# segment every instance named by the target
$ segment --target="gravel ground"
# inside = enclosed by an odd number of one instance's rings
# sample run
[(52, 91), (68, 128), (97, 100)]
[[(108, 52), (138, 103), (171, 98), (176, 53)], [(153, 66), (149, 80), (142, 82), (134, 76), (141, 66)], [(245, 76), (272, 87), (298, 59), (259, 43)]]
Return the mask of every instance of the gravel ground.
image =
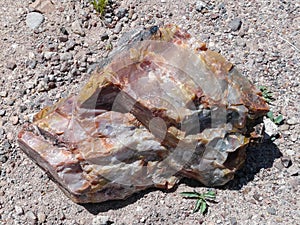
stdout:
[[(0, 224), (116, 224), (232, 224), (300, 224), (299, 160), (300, 124), (299, 117), (300, 111), (299, 102), (300, 90), (299, 86), (300, 68), (300, 2), (296, 0), (246, 1), (204, 1), (188, 0), (184, 1), (156, 0), (148, 1), (144, 0), (110, 1), (105, 18), (101, 20), (87, 0), (51, 0), (42, 0), (44, 6), (34, 5), (29, 0), (19, 1), (8, 0), (0, 2), (1, 11), (0, 20), (1, 47), (0, 62), (0, 192)], [(195, 181), (184, 180), (173, 190), (167, 192), (155, 189), (145, 191), (137, 194), (123, 201), (116, 201), (99, 204), (78, 205), (69, 200), (47, 176), (47, 175), (22, 153), (16, 142), (16, 135), (26, 121), (41, 109), (76, 91), (85, 83), (95, 63), (101, 60), (115, 46), (122, 35), (136, 27), (149, 27), (173, 22), (208, 44), (210, 49), (218, 51), (238, 67), (240, 71), (257, 85), (266, 85), (274, 94), (275, 100), (271, 108), (275, 114), (282, 114), (286, 119), (278, 129), (281, 136), (273, 142), (265, 141), (257, 146), (249, 147), (247, 161), (245, 167), (237, 173), (236, 178), (224, 187), (216, 189), (218, 203), (211, 205), (206, 216), (191, 213), (194, 202), (179, 196), (179, 192), (195, 190), (202, 193), (208, 189)]]

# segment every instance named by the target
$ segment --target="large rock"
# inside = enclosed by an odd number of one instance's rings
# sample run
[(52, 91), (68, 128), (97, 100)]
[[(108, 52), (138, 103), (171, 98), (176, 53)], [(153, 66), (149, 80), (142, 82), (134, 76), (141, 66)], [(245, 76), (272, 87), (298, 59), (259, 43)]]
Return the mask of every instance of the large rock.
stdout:
[[(249, 142), (251, 129), (257, 118), (266, 114), (268, 108), (259, 91), (228, 62), (220, 55), (207, 49), (204, 44), (192, 41), (190, 35), (174, 26), (170, 25), (159, 29), (155, 27), (134, 37), (123, 39), (129, 41), (120, 45), (92, 76), (78, 95), (63, 99), (57, 104), (43, 110), (36, 115), (33, 123), (25, 126), (18, 136), (21, 149), (45, 171), (73, 201), (82, 203), (89, 202), (100, 202), (113, 199), (123, 199), (138, 191), (151, 187), (170, 189), (183, 177), (193, 178), (209, 186), (223, 185), (233, 178), (235, 171), (241, 167), (245, 159), (245, 149)], [(139, 36), (143, 41), (135, 43)]]

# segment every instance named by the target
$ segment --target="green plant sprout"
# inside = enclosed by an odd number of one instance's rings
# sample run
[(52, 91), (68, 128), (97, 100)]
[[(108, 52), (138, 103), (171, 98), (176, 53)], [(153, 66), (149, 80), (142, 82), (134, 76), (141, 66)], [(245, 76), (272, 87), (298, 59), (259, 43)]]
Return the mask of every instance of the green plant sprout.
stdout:
[(113, 46), (111, 42), (109, 42), (105, 47), (105, 48), (107, 51), (111, 51), (113, 48)]
[(276, 118), (274, 115), (272, 111), (269, 111), (267, 114), (267, 116), (271, 121), (277, 125), (280, 125), (284, 119), (282, 115), (280, 113)]
[(200, 212), (203, 216), (207, 210), (208, 206), (207, 201), (214, 202), (214, 201), (216, 197), (216, 193), (213, 191), (208, 191), (205, 193), (201, 194), (195, 191), (193, 192), (182, 192), (180, 193), (184, 198), (197, 199), (195, 206), (193, 210), (193, 213), (200, 211)]
[(273, 101), (275, 100), (272, 95), (271, 90), (270, 92), (266, 86), (259, 86), (259, 88), (262, 93), (262, 95), (266, 102), (269, 104)]
[(108, 0), (91, 0), (91, 3), (96, 11), (102, 16), (104, 15), (105, 9), (108, 3)]
[[(269, 104), (273, 101), (275, 100), (272, 95), (271, 90), (270, 92), (266, 86), (259, 86), (259, 88), (262, 93), (262, 95), (266, 102)], [(267, 117), (273, 122), (277, 125), (280, 125), (284, 119), (283, 115), (280, 114), (276, 117), (275, 117), (273, 112), (271, 111), (270, 111), (267, 113)]]

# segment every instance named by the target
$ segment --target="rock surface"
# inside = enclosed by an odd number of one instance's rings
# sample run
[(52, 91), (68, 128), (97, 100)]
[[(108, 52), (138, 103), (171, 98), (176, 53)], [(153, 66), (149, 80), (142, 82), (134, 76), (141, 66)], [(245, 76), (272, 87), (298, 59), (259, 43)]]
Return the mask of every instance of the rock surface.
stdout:
[(245, 149), (250, 139), (249, 129), (254, 121), (267, 113), (269, 109), (260, 92), (228, 62), (218, 53), (208, 50), (205, 45), (196, 43), (189, 34), (174, 25), (159, 28), (155, 27), (150, 28), (149, 40), (130, 44), (122, 43), (127, 47), (118, 49), (108, 59), (109, 64), (98, 69), (78, 95), (70, 97), (51, 107), (46, 108), (36, 115), (33, 124), (25, 127), (18, 136), (21, 149), (41, 167), (50, 174), (52, 178), (73, 201), (82, 203), (93, 202), (100, 202), (117, 199), (123, 199), (138, 191), (152, 187), (170, 189), (183, 177), (193, 178), (208, 186), (218, 186), (223, 185), (233, 178), (235, 173), (245, 162)]

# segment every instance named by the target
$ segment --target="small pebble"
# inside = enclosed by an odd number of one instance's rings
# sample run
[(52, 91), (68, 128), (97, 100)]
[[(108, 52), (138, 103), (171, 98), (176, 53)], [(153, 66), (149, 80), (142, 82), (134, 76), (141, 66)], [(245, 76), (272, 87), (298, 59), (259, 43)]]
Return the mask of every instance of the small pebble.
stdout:
[(31, 12), (27, 14), (26, 20), (26, 24), (29, 28), (33, 29), (37, 29), (43, 22), (44, 21), (44, 17), (41, 13), (37, 12)]
[(237, 225), (238, 223), (237, 224), (237, 219), (235, 217), (231, 217), (230, 220), (230, 224), (233, 225)]
[(112, 18), (108, 17), (110, 18), (105, 18), (105, 22), (108, 23), (112, 23)]
[(13, 125), (17, 125), (19, 122), (19, 117), (17, 116), (12, 116), (10, 119)]
[(106, 225), (110, 223), (109, 218), (108, 216), (99, 215), (95, 217), (92, 221), (92, 225)]
[(16, 216), (17, 215), (22, 215), (24, 213), (23, 208), (17, 205), (15, 205)]
[(109, 39), (109, 35), (107, 33), (103, 33), (105, 34), (101, 35), (101, 39), (100, 37), (101, 41), (109, 40), (107, 39)]
[(143, 216), (140, 220), (141, 223), (145, 223), (146, 222), (146, 218), (144, 217)]
[(68, 40), (68, 36), (61, 36), (57, 38), (59, 39), (58, 40), (61, 42), (67, 42)]
[(299, 177), (295, 177), (295, 178), (289, 180), (290, 185), (297, 190), (299, 188), (300, 184), (300, 178)]
[(28, 54), (28, 58), (31, 60), (35, 59), (35, 57), (36, 57), (34, 52), (29, 52)]
[(128, 19), (132, 19), (132, 17), (134, 13), (134, 9), (130, 9), (128, 15)]
[(9, 141), (8, 140), (4, 140), (2, 143), (2, 147), (7, 151), (11, 148), (11, 145)]
[(26, 212), (26, 219), (27, 217), (30, 221), (31, 220), (35, 221), (37, 219), (35, 214), (31, 211), (27, 211), (29, 212)]
[(50, 89), (54, 89), (56, 86), (55, 82), (52, 82), (52, 81), (48, 83), (49, 90)]
[(231, 20), (228, 25), (231, 30), (233, 31), (237, 31), (241, 28), (242, 22), (240, 18), (236, 18), (232, 20)]
[(289, 125), (285, 124), (282, 125), (278, 128), (282, 131), (290, 130), (289, 129)]
[(219, 18), (219, 14), (213, 13), (212, 13), (210, 17), (212, 17), (210, 18), (214, 20), (218, 18)]
[(6, 163), (8, 159), (9, 158), (5, 155), (0, 155), (0, 162), (2, 163)]
[(58, 53), (54, 52), (46, 51), (48, 52), (44, 52), (44, 55), (45, 59), (49, 60), (56, 54)]
[(37, 214), (38, 222), (40, 223), (44, 223), (46, 220), (46, 215), (42, 212), (38, 212)]
[(118, 8), (118, 12), (117, 10), (116, 16), (120, 19), (124, 17), (128, 10), (124, 8), (120, 8), (119, 10)]
[(37, 65), (37, 61), (35, 60), (30, 60), (29, 62), (28, 60), (27, 67), (31, 69), (35, 69), (36, 65)]
[(85, 36), (85, 33), (82, 27), (80, 22), (78, 21), (80, 20), (77, 20), (73, 22), (71, 26), (71, 28), (73, 32), (73, 33), (77, 34), (81, 36)]
[(6, 67), (7, 69), (14, 70), (17, 66), (15, 62), (10, 62), (12, 61), (8, 62), (7, 61)]
[(59, 56), (60, 61), (67, 61), (73, 59), (73, 54), (68, 52), (64, 52), (66, 53), (60, 53)]
[(12, 106), (14, 105), (15, 101), (14, 99), (8, 99), (7, 104), (7, 105)]
[(292, 164), (291, 157), (287, 156), (283, 156), (282, 158), (281, 156), (281, 161), (282, 165), (286, 168), (290, 167)]
[(288, 123), (286, 124), (293, 125), (294, 125), (298, 123), (298, 121), (295, 117), (291, 117), (293, 118), (289, 118), (286, 122)]
[(254, 199), (260, 202), (263, 200), (262, 196), (257, 193), (254, 193), (253, 196)]
[(292, 142), (296, 142), (298, 138), (298, 135), (296, 133), (292, 133), (289, 137), (289, 138)]
[(73, 50), (76, 45), (76, 42), (73, 40), (71, 40), (67, 42), (66, 47), (66, 51), (68, 51)]
[(276, 211), (275, 208), (271, 207), (269, 207), (268, 206), (267, 211), (270, 215), (276, 215)]
[(201, 1), (197, 1), (196, 4), (196, 9), (199, 13), (200, 12), (206, 8), (207, 6), (205, 2)]
[(288, 173), (292, 176), (298, 176), (299, 174), (299, 169), (298, 165), (294, 164), (287, 169)]
[(271, 138), (272, 137), (276, 136), (278, 133), (278, 126), (273, 122), (272, 121), (272, 120), (268, 118), (264, 118), (263, 123), (264, 123), (265, 131), (265, 139), (267, 140)]
[(5, 116), (6, 112), (6, 110), (0, 110), (0, 116)]
[(138, 14), (136, 13), (134, 13), (131, 19), (133, 21), (134, 21), (138, 18)]
[(69, 35), (69, 34), (65, 27), (61, 27), (60, 29), (61, 33), (65, 35)]
[(288, 149), (287, 151), (286, 149), (286, 153), (288, 156), (292, 156), (295, 155), (295, 151), (290, 149)]
[(25, 105), (20, 105), (19, 108), (21, 113), (25, 111), (27, 108), (27, 106)]
[(7, 97), (8, 93), (7, 91), (1, 91), (0, 93), (0, 97)]
[(122, 28), (122, 24), (120, 23), (118, 23), (115, 28), (114, 31), (115, 34), (119, 34), (121, 32)]

